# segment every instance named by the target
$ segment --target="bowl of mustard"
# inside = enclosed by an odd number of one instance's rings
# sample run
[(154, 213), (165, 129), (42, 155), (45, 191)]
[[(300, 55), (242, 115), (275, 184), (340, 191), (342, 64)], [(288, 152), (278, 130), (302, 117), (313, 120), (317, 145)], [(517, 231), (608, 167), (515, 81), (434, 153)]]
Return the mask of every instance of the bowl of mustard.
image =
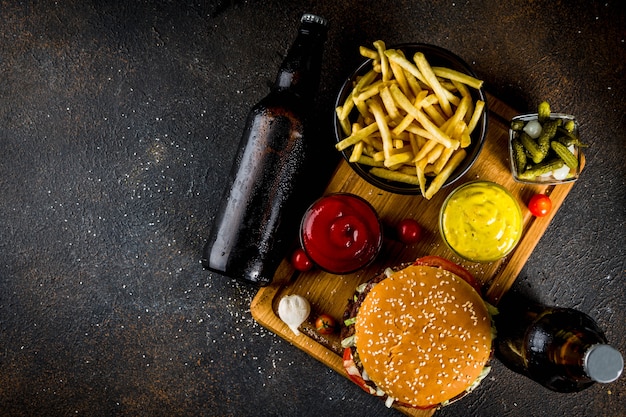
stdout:
[(439, 225), (441, 236), (448, 247), (460, 257), (473, 262), (491, 262), (499, 260), (510, 253), (518, 243), (522, 235), (523, 223), (521, 208), (514, 196), (504, 187), (494, 182), (483, 180), (479, 180), (466, 183), (453, 190), (444, 202), (441, 208), (439, 218)]

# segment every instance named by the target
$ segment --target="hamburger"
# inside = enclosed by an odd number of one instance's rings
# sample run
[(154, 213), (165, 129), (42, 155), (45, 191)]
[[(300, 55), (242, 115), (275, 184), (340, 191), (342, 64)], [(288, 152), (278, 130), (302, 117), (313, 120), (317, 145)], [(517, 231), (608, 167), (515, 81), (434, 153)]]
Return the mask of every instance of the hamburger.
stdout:
[(349, 377), (367, 392), (385, 400), (387, 406), (395, 405), (423, 409), (440, 407), (459, 399), (476, 387), (489, 371), (488, 363), (492, 355), (493, 325), (490, 311), (493, 307), (484, 302), (480, 294), (480, 288), (470, 273), (463, 268), (440, 257), (428, 256), (394, 270), (390, 268), (366, 282), (358, 286), (344, 313), (344, 325), (342, 329), (343, 365)]

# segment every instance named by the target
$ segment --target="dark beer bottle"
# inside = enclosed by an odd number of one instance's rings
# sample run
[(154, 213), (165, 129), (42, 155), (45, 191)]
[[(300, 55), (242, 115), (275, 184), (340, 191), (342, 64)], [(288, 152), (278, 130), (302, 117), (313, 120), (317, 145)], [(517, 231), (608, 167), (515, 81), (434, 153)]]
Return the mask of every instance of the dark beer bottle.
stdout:
[(323, 49), (327, 31), (327, 22), (324, 18), (311, 14), (303, 14), (297, 36), (280, 67), (276, 80), (268, 95), (253, 107), (249, 113), (241, 141), (213, 227), (203, 252), (202, 263), (206, 269), (262, 286), (269, 284), (281, 260), (296, 236), (302, 215), (315, 196), (311, 196), (305, 183), (312, 174), (305, 169), (311, 154), (306, 120), (314, 109), (314, 99), (318, 87), (322, 61)]
[(618, 379), (623, 369), (623, 359), (619, 351), (609, 345), (603, 331), (591, 317), (575, 309), (545, 306), (527, 301), (523, 303), (502, 304), (499, 308), (500, 312), (495, 318), (497, 332), (495, 356), (509, 368), (532, 379), (551, 390), (559, 392), (575, 392), (580, 391), (596, 383), (608, 383)]

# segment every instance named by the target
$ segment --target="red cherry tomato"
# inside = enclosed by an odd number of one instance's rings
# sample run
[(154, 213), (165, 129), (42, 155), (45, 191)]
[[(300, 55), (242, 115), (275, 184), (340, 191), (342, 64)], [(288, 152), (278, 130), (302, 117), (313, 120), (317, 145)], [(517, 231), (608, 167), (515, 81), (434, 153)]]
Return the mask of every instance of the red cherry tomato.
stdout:
[(317, 317), (315, 324), (316, 329), (318, 333), (323, 334), (332, 334), (335, 330), (337, 325), (335, 319), (327, 314), (322, 314)]
[(409, 218), (405, 218), (398, 223), (396, 228), (399, 240), (407, 245), (413, 244), (419, 241), (422, 232), (422, 228), (416, 220)]
[(545, 216), (550, 213), (552, 206), (552, 201), (547, 195), (543, 194), (536, 194), (531, 197), (528, 203), (528, 208), (531, 213), (532, 214), (537, 217), (541, 217)]
[(294, 268), (299, 271), (304, 272), (312, 269), (313, 265), (312, 261), (310, 260), (308, 256), (302, 248), (297, 248), (293, 253), (291, 259), (291, 263)]

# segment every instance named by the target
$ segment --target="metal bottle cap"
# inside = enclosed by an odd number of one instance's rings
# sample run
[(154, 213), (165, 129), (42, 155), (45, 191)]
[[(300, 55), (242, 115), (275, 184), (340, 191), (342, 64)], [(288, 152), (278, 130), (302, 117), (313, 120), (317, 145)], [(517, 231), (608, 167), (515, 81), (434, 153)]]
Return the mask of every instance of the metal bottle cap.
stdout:
[(609, 383), (614, 381), (622, 374), (624, 363), (623, 358), (619, 351), (609, 345), (599, 344), (593, 346), (586, 352), (584, 360), (584, 366), (586, 371), (590, 378), (597, 382), (604, 383)]
[(302, 15), (301, 19), (301, 23), (314, 23), (326, 26), (328, 25), (328, 21), (324, 18), (314, 14), (306, 13)]

